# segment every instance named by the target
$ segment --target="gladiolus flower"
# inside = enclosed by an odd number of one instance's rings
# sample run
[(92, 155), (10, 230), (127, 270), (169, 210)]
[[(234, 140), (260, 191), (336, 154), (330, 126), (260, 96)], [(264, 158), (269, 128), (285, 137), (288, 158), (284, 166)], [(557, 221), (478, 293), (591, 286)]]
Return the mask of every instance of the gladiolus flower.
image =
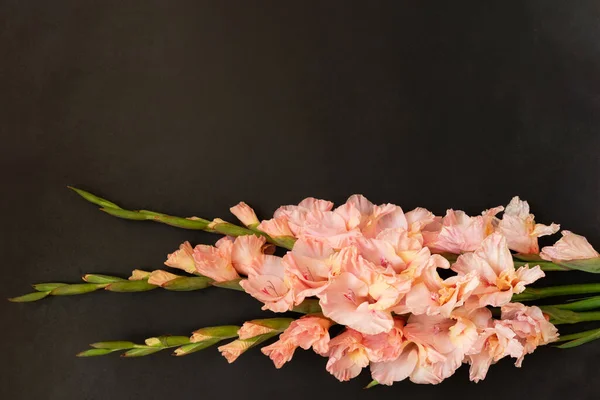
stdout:
[(155, 270), (149, 275), (148, 279), (148, 283), (153, 285), (162, 286), (166, 283), (175, 279), (179, 278), (180, 276), (161, 270)]
[(240, 284), (245, 291), (253, 297), (264, 303), (263, 310), (270, 310), (276, 312), (284, 312), (290, 310), (293, 306), (294, 300), (292, 288), (292, 284), (289, 278), (285, 276), (285, 272), (284, 265), (280, 257), (269, 255), (265, 255), (253, 269), (247, 279), (240, 282)]
[(357, 331), (351, 329), (347, 329), (342, 333), (329, 341), (329, 359), (326, 366), (327, 371), (336, 377), (339, 381), (347, 381), (359, 375), (363, 368), (370, 364), (365, 347), (362, 342), (363, 336)]
[(231, 262), (231, 255), (233, 247), (233, 241), (226, 236), (217, 242), (215, 246), (199, 245), (195, 247), (193, 255), (197, 272), (218, 282), (233, 280), (240, 277), (237, 273)]
[(535, 223), (533, 214), (530, 214), (529, 204), (525, 201), (521, 201), (516, 195), (507, 206), (502, 219), (498, 222), (498, 230), (506, 237), (508, 245), (510, 249), (523, 254), (539, 254), (538, 237), (556, 233), (561, 227), (554, 223), (549, 226)]
[(193, 257), (193, 249), (189, 242), (187, 241), (180, 245), (179, 250), (176, 251), (168, 255), (168, 259), (164, 264), (172, 268), (180, 269), (192, 274), (196, 273), (196, 264)]
[(545, 260), (557, 262), (575, 260), (596, 258), (600, 257), (600, 255), (589, 243), (585, 237), (578, 235), (566, 230), (561, 231), (562, 237), (552, 246), (548, 246), (543, 248), (540, 254), (541, 258)]
[(244, 202), (240, 202), (235, 206), (230, 208), (230, 212), (236, 216), (245, 226), (255, 226), (259, 224), (259, 221), (253, 209)]

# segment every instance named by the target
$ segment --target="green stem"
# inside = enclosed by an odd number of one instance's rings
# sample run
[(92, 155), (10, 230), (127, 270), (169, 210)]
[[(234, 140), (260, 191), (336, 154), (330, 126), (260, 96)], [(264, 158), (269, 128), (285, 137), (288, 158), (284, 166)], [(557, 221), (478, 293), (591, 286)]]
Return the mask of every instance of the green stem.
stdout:
[(573, 324), (583, 322), (596, 321), (600, 321), (600, 311), (584, 312), (576, 312), (569, 310), (558, 309), (550, 306), (539, 306), (545, 314), (549, 315), (551, 321), (554, 325), (567, 324)]
[(568, 269), (562, 267), (554, 263), (547, 261), (523, 261), (515, 260), (514, 263), (515, 268), (518, 268), (527, 264), (530, 266), (534, 266), (539, 265), (542, 270), (545, 271), (568, 271)]
[(85, 191), (70, 186), (68, 187), (74, 191), (86, 200), (101, 207), (100, 210), (105, 212), (110, 215), (124, 219), (142, 221), (153, 221), (184, 229), (199, 230), (231, 236), (237, 236), (257, 234), (263, 236), (271, 243), (287, 249), (292, 249), (295, 239), (291, 237), (273, 238), (258, 229), (249, 229), (233, 224), (224, 221), (212, 223), (211, 221), (198, 217), (184, 218), (153, 211), (145, 210), (141, 210), (137, 211), (124, 209), (109, 201)]
[(600, 308), (600, 296), (596, 296), (585, 299), (562, 304), (556, 304), (547, 307), (551, 307), (559, 309), (575, 311), (583, 311), (592, 310)]
[(587, 284), (579, 284), (539, 288), (527, 288), (523, 293), (512, 296), (512, 301), (516, 302), (536, 300), (548, 297), (583, 294), (591, 294), (600, 293), (600, 283), (591, 283)]
[(563, 344), (556, 347), (564, 349), (575, 347), (589, 342), (595, 340), (600, 339), (600, 329), (593, 329), (595, 330), (590, 330), (560, 337), (558, 341), (567, 341)]

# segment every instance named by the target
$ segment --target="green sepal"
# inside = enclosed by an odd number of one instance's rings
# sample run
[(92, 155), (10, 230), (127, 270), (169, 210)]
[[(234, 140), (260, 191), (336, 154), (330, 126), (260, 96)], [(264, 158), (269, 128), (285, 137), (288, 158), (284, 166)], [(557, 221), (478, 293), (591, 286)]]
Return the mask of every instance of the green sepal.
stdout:
[(258, 319), (250, 321), (249, 322), (269, 328), (280, 332), (286, 329), (294, 320), (293, 318), (268, 318), (266, 319)]
[(100, 210), (105, 212), (113, 216), (124, 219), (133, 220), (143, 220), (152, 219), (152, 216), (150, 216), (134, 211), (120, 209), (110, 208), (101, 208)]
[(116, 351), (120, 349), (112, 349), (96, 348), (92, 348), (94, 349), (89, 349), (81, 352), (76, 355), (78, 357), (89, 357), (106, 355)]
[(379, 382), (375, 380), (372, 380), (368, 385), (363, 388), (365, 389), (369, 389), (375, 386), (379, 385)]
[(130, 349), (134, 347), (135, 343), (128, 341), (105, 341), (103, 342), (99, 342), (90, 344), (91, 347), (98, 349), (106, 349), (119, 350)]
[(158, 286), (150, 284), (145, 280), (136, 280), (134, 281), (126, 281), (110, 283), (105, 289), (112, 292), (140, 292), (152, 290), (156, 289)]
[(81, 284), (72, 284), (58, 287), (51, 291), (51, 295), (61, 296), (72, 295), (76, 295), (83, 294), (95, 291), (104, 287), (104, 285), (100, 284), (86, 283)]
[(130, 350), (126, 352), (121, 356), (129, 358), (145, 356), (161, 351), (164, 348), (160, 347), (140, 346), (138, 347)]
[(127, 280), (119, 277), (97, 274), (87, 274), (83, 276), (83, 280), (89, 283), (101, 284), (117, 282), (125, 281)]
[(241, 279), (236, 279), (234, 280), (227, 281), (221, 282), (214, 282), (213, 281), (212, 286), (229, 289), (241, 291), (245, 290), (240, 286), (239, 282), (240, 284)]
[(165, 348), (172, 347), (176, 347), (190, 343), (189, 337), (185, 336), (169, 336), (165, 335), (163, 336), (155, 337), (146, 339), (146, 345), (152, 347), (160, 347)]
[(74, 191), (86, 200), (101, 207), (107, 208), (120, 209), (120, 207), (114, 203), (83, 190), (70, 186), (68, 188)]
[(238, 336), (237, 332), (240, 328), (240, 326), (230, 325), (225, 325), (223, 326), (207, 327), (196, 330), (194, 333), (208, 337), (222, 339), (233, 338)]
[(31, 302), (39, 300), (44, 298), (50, 294), (50, 291), (43, 292), (41, 291), (37, 291), (39, 292), (35, 292), (20, 296), (12, 298), (7, 299), (12, 302)]
[(211, 346), (217, 343), (223, 339), (217, 338), (213, 339), (208, 339), (204, 341), (200, 342), (187, 344), (180, 347), (176, 349), (173, 353), (174, 356), (183, 356), (202, 350)]
[(319, 304), (319, 300), (315, 299), (305, 299), (301, 304), (295, 307), (294, 307), (292, 311), (305, 314), (311, 314), (319, 313), (323, 312)]
[(600, 257), (595, 258), (579, 260), (564, 261), (557, 263), (559, 265), (567, 269), (576, 270), (582, 271), (590, 273), (600, 273)]
[(35, 284), (31, 286), (37, 291), (43, 292), (50, 291), (62, 286), (66, 286), (68, 284), (62, 283), (42, 283), (38, 284)]
[(161, 286), (165, 289), (175, 291), (190, 291), (202, 289), (212, 285), (213, 280), (207, 277), (180, 277), (167, 282)]

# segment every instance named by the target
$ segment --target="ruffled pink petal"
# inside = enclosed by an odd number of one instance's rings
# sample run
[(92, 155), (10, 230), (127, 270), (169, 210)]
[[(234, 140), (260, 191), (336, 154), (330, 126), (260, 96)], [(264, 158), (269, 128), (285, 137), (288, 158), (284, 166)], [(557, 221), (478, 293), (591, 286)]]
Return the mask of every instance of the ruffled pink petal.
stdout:
[(544, 247), (540, 255), (543, 259), (556, 262), (574, 260), (595, 258), (600, 257), (600, 255), (589, 243), (585, 237), (573, 233), (569, 231), (564, 230), (561, 232), (562, 236), (553, 246)]
[(272, 360), (274, 364), (277, 369), (281, 368), (284, 364), (292, 359), (294, 353), (297, 346), (293, 343), (289, 341), (278, 340), (272, 344), (261, 349), (262, 353), (268, 356)]
[(330, 201), (309, 197), (299, 202), (298, 207), (307, 209), (310, 211), (328, 211), (332, 210), (334, 204)]
[(405, 215), (410, 231), (415, 232), (421, 231), (424, 227), (434, 222), (435, 218), (434, 214), (424, 208), (418, 207), (411, 211), (406, 213)]
[(282, 218), (276, 218), (268, 220), (262, 221), (258, 226), (259, 230), (275, 238), (280, 237), (285, 237), (287, 236), (292, 237), (296, 235), (291, 231), (287, 220)]
[(481, 247), (474, 253), (482, 258), (483, 258), (494, 271), (498, 275), (505, 270), (514, 269), (514, 265), (512, 256), (508, 248), (505, 237), (498, 233), (494, 233), (489, 236), (481, 243)]
[(329, 358), (325, 369), (341, 381), (347, 381), (359, 375), (363, 368), (369, 364), (369, 360), (362, 342), (362, 335), (358, 332), (354, 331), (350, 329), (346, 329), (343, 333), (337, 336), (330, 341)]
[(253, 297), (264, 303), (263, 310), (270, 310), (276, 312), (284, 312), (293, 308), (294, 300), (290, 282), (285, 276), (285, 272), (283, 260), (279, 257), (268, 255), (262, 257), (261, 263), (252, 267), (253, 272), (249, 275), (248, 279), (240, 281), (240, 284), (245, 291)]
[(218, 241), (220, 248), (206, 245), (197, 245), (194, 249), (193, 257), (196, 264), (196, 270), (203, 275), (209, 277), (215, 281), (220, 282), (238, 279), (239, 276), (231, 263), (231, 251), (233, 244), (229, 241)]
[(362, 230), (365, 237), (375, 238), (381, 232), (387, 229), (392, 229), (401, 228), (405, 230), (409, 227), (403, 210), (398, 206), (391, 204), (385, 204), (380, 206), (374, 206), (372, 215), (369, 218), (366, 226)]
[(148, 278), (148, 283), (153, 285), (162, 286), (168, 282), (173, 280), (179, 278), (179, 276), (162, 270), (154, 270), (156, 271), (152, 271)]
[(230, 208), (230, 212), (236, 216), (245, 226), (251, 226), (259, 224), (259, 221), (253, 209), (244, 202), (240, 202), (235, 206)]
[(371, 363), (371, 375), (378, 383), (386, 385), (391, 385), (395, 382), (401, 381), (409, 377), (416, 368), (419, 361), (419, 352), (416, 345), (412, 345), (405, 347), (404, 351), (393, 361)]
[(232, 247), (231, 258), (232, 263), (237, 272), (245, 275), (249, 275), (253, 266), (262, 261), (263, 254), (262, 249), (266, 242), (265, 238), (261, 236), (260, 237), (253, 235), (245, 235), (243, 236), (237, 237)]
[(187, 241), (180, 245), (179, 250), (176, 251), (168, 255), (168, 259), (164, 264), (172, 268), (180, 269), (192, 274), (196, 272), (196, 268), (195, 263), (193, 257), (193, 249), (189, 242)]

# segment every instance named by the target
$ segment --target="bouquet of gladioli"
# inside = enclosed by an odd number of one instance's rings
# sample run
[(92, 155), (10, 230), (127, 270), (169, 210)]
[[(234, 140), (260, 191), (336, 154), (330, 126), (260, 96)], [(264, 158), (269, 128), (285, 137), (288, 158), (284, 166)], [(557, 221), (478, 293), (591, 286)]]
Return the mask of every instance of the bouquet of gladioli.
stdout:
[[(33, 285), (35, 292), (11, 299), (15, 302), (29, 302), (52, 296), (81, 294), (103, 289), (113, 292), (138, 292), (161, 288), (174, 291), (200, 290), (210, 286), (244, 291), (262, 303), (262, 309), (278, 313), (291, 312), (306, 314), (298, 318), (274, 318), (246, 321), (241, 327), (229, 325), (201, 328), (189, 336), (151, 337), (143, 345), (127, 341), (108, 341), (95, 343), (79, 357), (99, 356), (123, 350), (126, 357), (144, 356), (172, 347), (176, 356), (190, 354), (231, 338), (235, 339), (217, 348), (230, 363), (247, 350), (279, 335), (279, 340), (261, 349), (279, 369), (292, 358), (298, 346), (328, 358), (326, 370), (342, 382), (354, 378), (368, 365), (373, 379), (369, 387), (408, 379), (416, 383), (437, 384), (454, 373), (464, 363), (470, 364), (470, 379), (476, 382), (485, 378), (490, 366), (505, 357), (514, 358), (516, 367), (540, 345), (561, 341), (560, 348), (569, 348), (600, 338), (600, 329), (559, 336), (555, 325), (600, 320), (600, 296), (553, 305), (537, 306), (520, 303), (552, 296), (600, 293), (600, 283), (540, 288), (525, 288), (551, 271), (577, 270), (600, 273), (600, 256), (584, 237), (564, 230), (555, 245), (539, 249), (538, 237), (558, 233), (560, 226), (536, 224), (527, 203), (515, 196), (506, 207), (494, 207), (473, 218), (460, 211), (448, 210), (442, 218), (421, 207), (406, 213), (394, 204), (375, 205), (360, 195), (354, 195), (336, 209), (330, 201), (308, 198), (297, 204), (278, 208), (272, 219), (259, 221), (252, 208), (242, 202), (230, 209), (244, 226), (232, 224), (221, 219), (183, 218), (146, 210), (130, 211), (81, 189), (71, 189), (110, 215), (131, 220), (150, 220), (181, 228), (202, 230), (226, 235), (213, 246), (184, 242), (164, 263), (178, 273), (161, 270), (150, 271), (134, 270), (129, 279), (95, 274), (86, 274), (80, 284), (44, 283)], [(275, 255), (276, 246), (288, 250), (283, 257)], [(328, 332), (335, 324), (339, 326), (334, 337)]]

